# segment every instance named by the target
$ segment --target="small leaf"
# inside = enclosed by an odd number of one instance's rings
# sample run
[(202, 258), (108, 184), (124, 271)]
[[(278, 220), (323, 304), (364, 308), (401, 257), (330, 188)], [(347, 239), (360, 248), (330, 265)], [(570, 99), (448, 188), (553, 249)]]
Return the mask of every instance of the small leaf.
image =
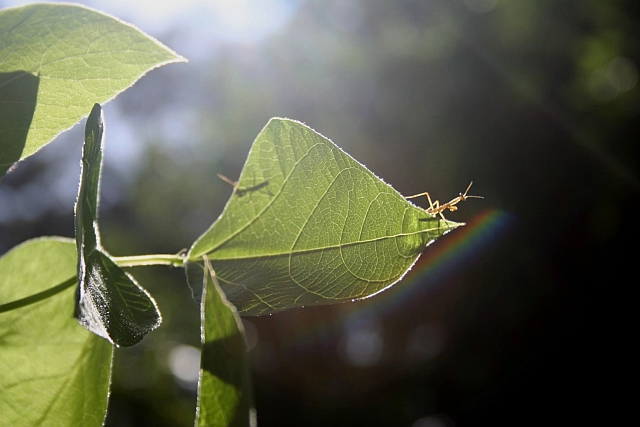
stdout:
[(113, 348), (109, 343), (78, 326), (73, 316), (77, 258), (75, 246), (71, 240), (59, 238), (42, 238), (28, 241), (13, 249), (0, 258), (0, 373), (0, 424), (4, 426), (102, 426), (106, 414)]
[(149, 70), (168, 63), (185, 60), (154, 39), (132, 26), (107, 15), (78, 5), (62, 4), (34, 4), (0, 11), (0, 147), (0, 177), (15, 162), (35, 153), (62, 131), (72, 126), (80, 120), (94, 103), (105, 103), (130, 86)]
[(237, 305), (239, 313), (253, 315), (271, 313), (296, 306), (327, 304), (369, 297), (387, 288), (402, 278), (426, 246), (445, 233), (461, 225), (440, 219), (415, 206), (326, 138), (300, 123), (285, 119), (272, 119), (258, 136), (252, 147), (238, 183), (220, 218), (192, 246), (188, 258), (195, 262), (205, 255), (210, 259), (220, 284), (230, 302)]
[(137, 344), (146, 334), (159, 326), (161, 322), (161, 317), (154, 300), (133, 278), (114, 263), (100, 244), (97, 220), (99, 183), (102, 160), (102, 142), (104, 129), (100, 104), (95, 104), (87, 120), (83, 151), (81, 181), (75, 215), (79, 286), (76, 315), (80, 324), (89, 330), (105, 338), (118, 346), (131, 346)]
[(251, 389), (248, 358), (242, 323), (235, 308), (227, 301), (219, 286), (214, 273), (209, 262), (205, 258), (203, 286), (204, 297), (201, 304), (202, 342), (201, 369), (198, 389), (197, 426), (244, 427), (255, 426), (254, 412), (251, 408)]

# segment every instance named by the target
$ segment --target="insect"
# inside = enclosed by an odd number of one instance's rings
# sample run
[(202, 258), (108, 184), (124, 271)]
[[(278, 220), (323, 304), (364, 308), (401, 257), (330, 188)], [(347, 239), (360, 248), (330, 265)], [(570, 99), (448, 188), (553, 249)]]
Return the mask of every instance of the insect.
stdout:
[(407, 199), (416, 198), (422, 196), (426, 196), (429, 202), (430, 207), (426, 209), (426, 212), (432, 215), (439, 215), (444, 221), (445, 219), (443, 212), (447, 209), (452, 212), (458, 210), (457, 204), (470, 198), (478, 198), (482, 199), (483, 196), (467, 195), (473, 183), (473, 180), (467, 188), (464, 193), (460, 193), (458, 197), (456, 197), (448, 202), (441, 205), (437, 199), (435, 202), (433, 202), (428, 192), (425, 192), (410, 196), (404, 197)]
[(240, 188), (237, 181), (234, 181), (227, 177), (219, 173), (217, 175), (220, 179), (233, 186), (235, 193), (240, 197), (244, 196), (246, 193), (259, 190), (260, 189), (267, 186), (269, 182), (268, 181), (264, 181), (256, 185), (250, 187)]
[(234, 181), (222, 174), (218, 173), (217, 174), (218, 178), (231, 185), (234, 189), (235, 191), (236, 187), (237, 189), (238, 183), (237, 181)]

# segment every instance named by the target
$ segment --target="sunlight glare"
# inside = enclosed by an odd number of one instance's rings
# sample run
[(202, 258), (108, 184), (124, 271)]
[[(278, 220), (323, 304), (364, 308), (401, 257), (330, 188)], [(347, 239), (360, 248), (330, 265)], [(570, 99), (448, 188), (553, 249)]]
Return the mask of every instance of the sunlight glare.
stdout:
[(297, 2), (286, 2), (279, 0), (189, 0), (178, 2), (171, 0), (111, 0), (107, 2), (96, 2), (95, 7), (108, 7), (110, 12), (126, 19), (130, 17), (133, 22), (149, 31), (162, 31), (179, 25), (188, 27), (201, 37), (208, 38), (213, 36), (226, 41), (254, 42), (276, 30), (288, 21)]

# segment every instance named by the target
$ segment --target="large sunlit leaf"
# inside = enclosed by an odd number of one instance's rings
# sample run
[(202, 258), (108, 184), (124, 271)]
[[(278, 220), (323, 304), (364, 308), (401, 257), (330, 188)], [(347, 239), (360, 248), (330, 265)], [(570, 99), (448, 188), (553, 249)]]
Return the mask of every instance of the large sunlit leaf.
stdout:
[(83, 150), (81, 180), (75, 215), (77, 251), (79, 255), (78, 270), (79, 285), (76, 317), (82, 326), (119, 346), (129, 346), (137, 344), (146, 334), (159, 326), (161, 322), (161, 317), (154, 300), (132, 277), (115, 264), (100, 244), (98, 225), (97, 219), (100, 175), (102, 162), (102, 142), (104, 128), (100, 104), (95, 104), (87, 120)]
[(15, 162), (34, 153), (58, 134), (78, 122), (95, 103), (104, 103), (131, 85), (149, 70), (162, 65), (184, 59), (136, 28), (112, 17), (79, 5), (63, 4), (34, 4), (0, 11), (0, 177)]
[(235, 308), (227, 301), (219, 286), (209, 262), (205, 258), (203, 286), (203, 296), (201, 304), (202, 342), (201, 368), (198, 389), (197, 426), (208, 427), (247, 427), (255, 425), (254, 413), (251, 408), (251, 389), (248, 358), (242, 323)]
[(387, 288), (402, 278), (428, 244), (460, 224), (442, 220), (415, 206), (326, 138), (300, 123), (285, 119), (272, 119), (258, 136), (252, 147), (238, 183), (222, 215), (194, 244), (189, 253), (189, 261), (195, 261), (205, 255), (210, 258), (220, 284), (230, 302), (236, 305), (241, 314), (256, 315), (270, 313), (297, 306), (327, 304), (369, 297)]
[(77, 258), (75, 245), (71, 239), (43, 238), (28, 241), (6, 253), (0, 260), (0, 426), (101, 426), (106, 415), (113, 345), (80, 327), (73, 317)]

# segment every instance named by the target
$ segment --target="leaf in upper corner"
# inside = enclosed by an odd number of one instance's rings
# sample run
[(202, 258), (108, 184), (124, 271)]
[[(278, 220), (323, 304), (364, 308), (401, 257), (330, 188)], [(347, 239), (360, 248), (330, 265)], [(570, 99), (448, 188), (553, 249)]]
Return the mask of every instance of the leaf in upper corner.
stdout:
[(326, 138), (301, 123), (286, 119), (272, 119), (258, 136), (252, 147), (238, 183), (221, 216), (192, 246), (188, 258), (193, 263), (205, 255), (210, 259), (220, 284), (230, 302), (236, 305), (240, 314), (254, 315), (271, 313), (298, 306), (328, 304), (369, 297), (387, 288), (402, 278), (428, 244), (460, 224), (440, 219), (413, 205), (392, 188)]
[(112, 17), (79, 5), (63, 4), (34, 4), (0, 11), (0, 178), (14, 162), (33, 154), (57, 135), (77, 123), (95, 103), (105, 103), (130, 86), (148, 71), (164, 64), (186, 60), (152, 38), (131, 25)]
[(78, 256), (78, 276), (79, 280), (76, 316), (82, 326), (119, 346), (131, 346), (137, 344), (145, 335), (159, 326), (161, 322), (161, 317), (156, 304), (152, 297), (128, 274), (115, 264), (100, 244), (99, 232), (97, 220), (100, 174), (102, 162), (102, 142), (104, 128), (100, 104), (96, 104), (87, 119), (83, 150), (81, 180), (78, 198), (75, 211), (76, 241)]
[(73, 317), (77, 259), (75, 246), (72, 240), (60, 238), (42, 238), (28, 241), (16, 247), (0, 258), (0, 373), (0, 426), (102, 426), (106, 414), (109, 389), (113, 345), (80, 327)]
[(209, 262), (204, 260), (203, 295), (201, 306), (202, 349), (200, 375), (198, 387), (197, 426), (244, 427), (254, 426), (255, 422), (252, 407), (252, 400), (248, 356), (244, 338), (244, 330), (236, 309), (227, 301), (219, 286)]

